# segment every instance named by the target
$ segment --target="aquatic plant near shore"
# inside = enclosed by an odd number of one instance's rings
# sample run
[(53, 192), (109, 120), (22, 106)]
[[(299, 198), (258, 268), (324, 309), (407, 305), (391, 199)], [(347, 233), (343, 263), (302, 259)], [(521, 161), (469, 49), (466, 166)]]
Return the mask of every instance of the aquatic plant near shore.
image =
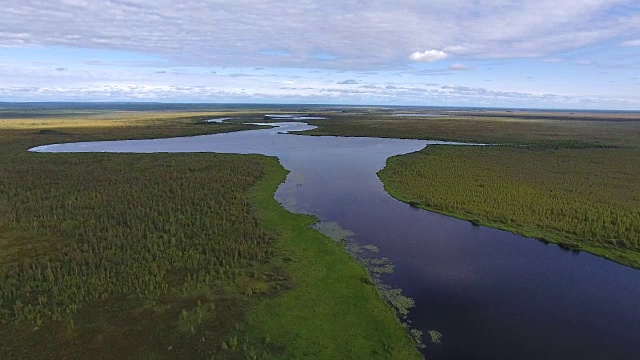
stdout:
[(441, 340), (443, 336), (441, 333), (435, 330), (429, 330), (428, 332), (430, 336), (431, 340), (432, 343), (437, 344), (441, 343)]
[(364, 266), (368, 270), (370, 277), (362, 279), (363, 283), (372, 285), (376, 287), (381, 297), (389, 304), (396, 314), (398, 318), (402, 320), (411, 338), (418, 349), (422, 349), (426, 347), (424, 343), (422, 331), (411, 327), (406, 320), (408, 314), (411, 308), (415, 306), (414, 300), (402, 294), (402, 290), (385, 284), (381, 277), (384, 274), (389, 274), (393, 273), (394, 266), (390, 259), (383, 257), (375, 257), (370, 255), (380, 252), (376, 246), (371, 244), (361, 245), (350, 240), (354, 233), (341, 227), (337, 222), (323, 222), (322, 221), (311, 226), (343, 246), (350, 255)]

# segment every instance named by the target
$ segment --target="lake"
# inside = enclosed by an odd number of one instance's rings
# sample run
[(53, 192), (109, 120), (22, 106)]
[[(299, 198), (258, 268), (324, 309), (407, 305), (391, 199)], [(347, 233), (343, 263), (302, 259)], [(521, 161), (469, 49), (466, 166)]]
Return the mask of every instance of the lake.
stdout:
[(381, 250), (376, 256), (388, 257), (395, 266), (395, 272), (383, 276), (384, 284), (400, 288), (417, 303), (407, 318), (412, 326), (425, 332), (434, 329), (444, 334), (441, 344), (429, 344), (423, 353), (430, 359), (638, 359), (640, 351), (640, 271), (585, 253), (566, 251), (559, 247), (499, 230), (476, 226), (464, 221), (412, 207), (396, 200), (386, 193), (376, 173), (383, 168), (388, 157), (417, 151), (431, 144), (448, 144), (440, 141), (293, 135), (284, 132), (309, 130), (315, 128), (302, 122), (271, 124), (275, 128), (182, 138), (96, 142), (48, 145), (30, 149), (37, 152), (109, 152), (132, 153), (181, 152), (253, 153), (279, 157), (282, 165), (291, 172), (275, 193), (276, 199), (289, 210), (316, 215), (322, 222), (336, 222), (343, 228), (354, 232), (350, 240), (362, 244), (373, 244)]

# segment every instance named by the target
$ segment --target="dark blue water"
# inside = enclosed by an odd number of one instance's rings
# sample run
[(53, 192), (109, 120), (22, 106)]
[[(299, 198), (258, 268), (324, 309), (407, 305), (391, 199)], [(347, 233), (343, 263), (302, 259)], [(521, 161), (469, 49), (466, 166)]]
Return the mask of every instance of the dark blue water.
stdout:
[(640, 359), (640, 272), (589, 254), (566, 251), (558, 247), (495, 229), (474, 226), (467, 222), (411, 207), (390, 197), (384, 190), (376, 174), (384, 165), (389, 156), (416, 151), (433, 142), (415, 140), (333, 137), (314, 137), (280, 134), (288, 130), (305, 130), (313, 127), (298, 123), (285, 123), (278, 128), (184, 138), (66, 144), (39, 147), (31, 150), (57, 152), (199, 152), (254, 153), (276, 156), (291, 173), (276, 193), (276, 198), (286, 207), (294, 211), (315, 214), (323, 221), (333, 221), (354, 233), (353, 240), (361, 244), (372, 244), (380, 248), (380, 255), (390, 258), (395, 266), (395, 272), (384, 277), (384, 283), (403, 289), (416, 303), (409, 316), (412, 326), (426, 332), (433, 329), (444, 334), (441, 344), (429, 344), (424, 353), (430, 359)]

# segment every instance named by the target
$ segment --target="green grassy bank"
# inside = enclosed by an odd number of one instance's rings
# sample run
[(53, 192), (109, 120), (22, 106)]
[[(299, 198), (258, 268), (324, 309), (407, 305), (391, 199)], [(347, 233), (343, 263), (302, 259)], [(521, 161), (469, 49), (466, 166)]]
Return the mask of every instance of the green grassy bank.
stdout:
[(175, 136), (238, 130), (246, 127), (239, 125), (200, 124), (200, 116), (168, 117), (145, 114), (144, 121), (128, 123), (72, 120), (30, 123), (5, 121), (0, 130), (0, 324), (0, 359), (113, 359), (252, 359), (421, 358), (408, 334), (368, 280), (368, 274), (344, 249), (308, 226), (315, 221), (310, 217), (288, 213), (273, 198), (273, 193), (287, 174), (275, 158), (247, 155), (191, 154), (37, 154), (25, 152), (31, 146), (58, 142)]
[(390, 308), (380, 298), (365, 269), (351, 258), (339, 244), (309, 227), (316, 222), (314, 217), (290, 213), (279, 206), (273, 197), (274, 190), (285, 178), (285, 171), (274, 159), (270, 157), (271, 169), (266, 177), (256, 188), (252, 199), (258, 206), (258, 215), (267, 229), (278, 233), (277, 247), (283, 259), (282, 266), (290, 276), (292, 288), (279, 296), (270, 298), (259, 304), (252, 318), (252, 323), (260, 332), (270, 334), (271, 339), (276, 339), (287, 347), (282, 359), (307, 358), (311, 359), (380, 358), (410, 359), (419, 357), (412, 342)]

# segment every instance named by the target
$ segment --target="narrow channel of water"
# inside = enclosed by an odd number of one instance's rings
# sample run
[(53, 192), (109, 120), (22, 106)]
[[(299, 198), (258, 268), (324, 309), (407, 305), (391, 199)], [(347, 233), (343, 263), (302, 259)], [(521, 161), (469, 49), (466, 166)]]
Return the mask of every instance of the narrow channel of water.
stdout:
[(566, 251), (559, 247), (491, 228), (473, 226), (467, 222), (411, 207), (394, 199), (386, 193), (376, 173), (383, 168), (388, 157), (419, 150), (430, 144), (443, 144), (435, 141), (288, 135), (282, 132), (308, 130), (314, 127), (301, 123), (279, 123), (276, 128), (182, 138), (61, 144), (36, 147), (31, 152), (119, 152), (124, 153), (188, 152), (252, 153), (276, 156), (291, 173), (276, 193), (276, 199), (289, 210), (317, 215), (322, 221), (335, 222), (354, 233), (351, 240), (363, 244), (373, 244), (381, 250), (378, 256), (388, 257), (395, 265), (395, 272), (383, 277), (384, 283), (401, 289), (417, 303), (408, 316), (412, 326), (423, 331), (436, 330), (444, 335), (440, 345), (429, 344), (423, 353), (431, 359), (639, 359), (640, 350), (640, 272), (589, 254)]

